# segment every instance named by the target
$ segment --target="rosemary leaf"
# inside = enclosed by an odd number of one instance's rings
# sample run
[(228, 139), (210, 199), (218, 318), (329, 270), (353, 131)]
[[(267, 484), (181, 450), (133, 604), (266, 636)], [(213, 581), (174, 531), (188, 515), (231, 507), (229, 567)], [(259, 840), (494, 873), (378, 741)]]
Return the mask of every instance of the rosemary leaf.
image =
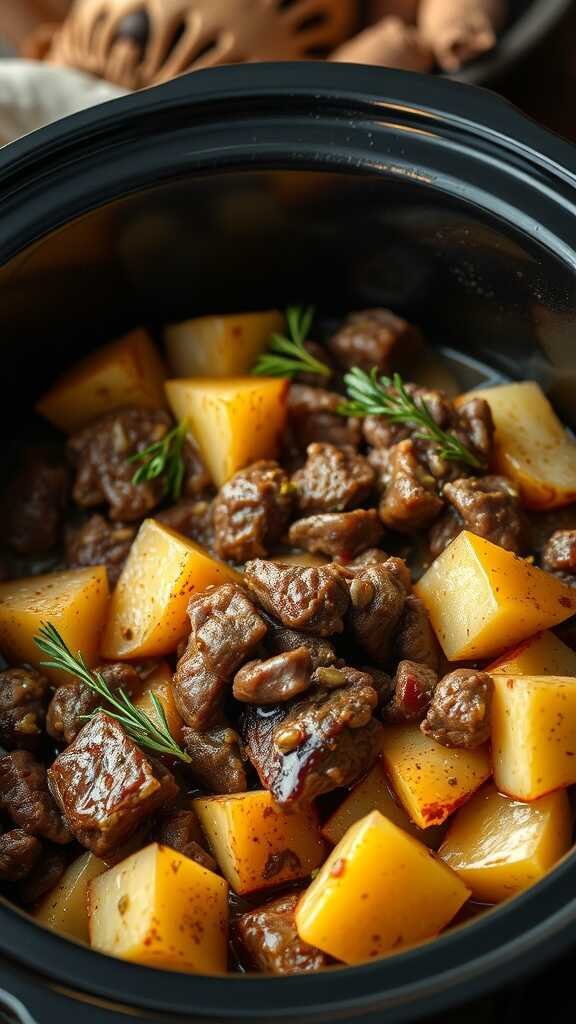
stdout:
[(112, 691), (101, 673), (90, 670), (86, 665), (80, 651), (75, 656), (71, 653), (61, 635), (52, 623), (43, 623), (35, 640), (36, 645), (48, 659), (40, 663), (44, 666), (66, 672), (78, 679), (102, 698), (104, 704), (93, 712), (103, 711), (123, 725), (128, 735), (143, 749), (190, 763), (190, 757), (176, 742), (170, 733), (164, 711), (156, 695), (152, 693), (152, 699), (160, 718), (160, 726), (156, 725), (146, 713), (135, 706), (124, 690)]
[(187, 424), (184, 420), (175, 427), (161, 440), (130, 456), (127, 461), (134, 464), (141, 463), (131, 480), (134, 485), (150, 482), (159, 478), (163, 477), (163, 494), (172, 501), (177, 501), (181, 496), (185, 470), (183, 451), (187, 433)]
[(486, 469), (481, 459), (452, 432), (443, 430), (435, 421), (426, 402), (410, 395), (400, 375), (396, 373), (392, 378), (384, 376), (379, 377), (376, 366), (369, 373), (354, 367), (344, 378), (348, 397), (348, 401), (343, 402), (338, 411), (345, 416), (362, 416), (373, 415), (382, 416), (392, 423), (403, 423), (418, 428), (415, 437), (435, 445), (441, 457), (448, 461), (457, 461), (479, 470)]
[(332, 374), (330, 368), (307, 351), (305, 344), (311, 328), (315, 312), (314, 307), (289, 307), (286, 311), (286, 319), (288, 327), (288, 336), (272, 334), (268, 351), (259, 357), (252, 371), (253, 375), (293, 378), (300, 373), (311, 373), (323, 377), (328, 377)]

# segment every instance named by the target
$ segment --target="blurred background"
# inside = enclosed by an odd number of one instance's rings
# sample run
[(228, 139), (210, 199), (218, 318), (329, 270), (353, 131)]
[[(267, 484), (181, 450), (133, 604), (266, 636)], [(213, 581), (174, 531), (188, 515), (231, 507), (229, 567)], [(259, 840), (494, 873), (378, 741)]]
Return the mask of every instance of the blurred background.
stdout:
[[(569, 138), (576, 139), (572, 100), (576, 75), (576, 2), (572, 0), (256, 0), (33, 0), (0, 0), (0, 57), (20, 60), (19, 68), (4, 59), (0, 73), (0, 143), (80, 107), (134, 88), (143, 88), (197, 68), (242, 60), (306, 58), (355, 61), (448, 75), (495, 89), (542, 123)], [(2, 112), (22, 105), (25, 113), (2, 132)], [(28, 80), (41, 82), (35, 92)], [(53, 82), (56, 98), (49, 102)], [(74, 75), (62, 73), (73, 68)]]

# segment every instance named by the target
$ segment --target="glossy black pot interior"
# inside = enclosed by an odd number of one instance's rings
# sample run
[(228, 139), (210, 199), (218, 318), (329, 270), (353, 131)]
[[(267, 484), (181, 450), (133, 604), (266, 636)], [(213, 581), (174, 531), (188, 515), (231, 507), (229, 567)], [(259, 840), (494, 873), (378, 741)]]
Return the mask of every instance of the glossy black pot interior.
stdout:
[[(138, 323), (156, 324), (205, 311), (261, 308), (309, 299), (328, 311), (388, 303), (422, 323), (431, 339), (510, 376), (540, 379), (568, 420), (574, 423), (576, 282), (575, 151), (545, 133), (492, 95), (447, 82), (359, 67), (288, 65), (240, 67), (202, 73), (72, 118), (0, 152), (0, 334), (4, 385), (0, 413), (3, 439), (32, 435), (36, 427), (20, 420), (49, 375), (97, 342)], [(27, 918), (0, 902), (0, 982), (28, 1006), (37, 1022), (122, 1019), (122, 1007), (148, 1020), (299, 1021), (407, 1020), (461, 1002), (543, 964), (570, 945), (576, 920), (576, 859), (571, 855), (553, 874), (523, 896), (431, 944), (367, 966), (290, 979), (255, 977), (202, 978), (165, 974), (111, 960), (36, 928)]]

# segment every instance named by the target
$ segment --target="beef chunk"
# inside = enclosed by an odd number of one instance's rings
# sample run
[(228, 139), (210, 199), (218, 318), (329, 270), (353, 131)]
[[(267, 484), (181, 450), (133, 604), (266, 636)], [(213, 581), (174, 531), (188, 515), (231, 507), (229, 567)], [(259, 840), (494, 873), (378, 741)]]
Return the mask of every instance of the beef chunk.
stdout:
[(552, 534), (557, 531), (576, 531), (576, 502), (567, 506), (543, 511), (530, 510), (527, 515), (529, 532), (529, 540), (528, 547), (541, 555)]
[[(91, 715), (101, 703), (101, 697), (81, 681), (75, 681), (70, 684), (58, 687), (54, 693), (48, 709), (47, 722), (47, 730), (49, 735), (59, 742), (68, 744), (72, 743), (86, 723), (86, 717)], [(99, 672), (112, 690), (122, 689), (129, 695), (137, 694), (141, 680), (133, 666), (123, 663), (114, 663), (97, 667), (95, 671)]]
[(134, 408), (129, 408), (107, 414), (71, 437), (69, 441), (69, 450), (76, 468), (76, 478), (73, 491), (74, 501), (85, 509), (108, 504), (110, 518), (115, 521), (128, 522), (140, 520), (159, 504), (163, 495), (163, 483), (161, 479), (134, 485), (132, 481), (137, 468), (130, 460), (131, 456), (163, 438), (172, 427), (171, 417), (163, 411)]
[(49, 846), (44, 849), (43, 854), (30, 873), (20, 884), (18, 888), (18, 894), (21, 902), (26, 906), (32, 906), (53, 889), (60, 881), (68, 865), (68, 854), (59, 846)]
[(337, 393), (301, 384), (292, 384), (288, 396), (288, 429), (293, 447), (299, 451), (305, 451), (312, 442), (321, 442), (339, 446), (347, 446), (358, 447), (361, 441), (361, 421), (354, 417), (347, 418), (340, 415), (338, 411), (343, 401), (342, 396)]
[(292, 476), (292, 482), (296, 488), (296, 495), (299, 511), (303, 514), (322, 512), (341, 512), (362, 505), (369, 497), (374, 484), (375, 473), (365, 458), (349, 447), (341, 448), (328, 444), (316, 443), (308, 446), (306, 464)]
[(273, 654), (280, 654), (284, 652), (293, 651), (303, 647), (307, 649), (310, 656), (312, 671), (321, 666), (332, 665), (336, 660), (336, 652), (332, 643), (327, 638), (314, 637), (300, 631), (287, 628), (280, 625), (266, 616), (268, 631), (265, 643), (267, 649)]
[(492, 679), (488, 674), (475, 670), (462, 668), (454, 671), (444, 677), (438, 684), (426, 717), (421, 725), (421, 731), (444, 746), (472, 749), (487, 741), (490, 734), (490, 715), (493, 687)]
[(49, 684), (45, 676), (34, 668), (13, 668), (0, 672), (0, 743), (8, 750), (20, 749), (31, 750), (37, 749), (44, 729)]
[(193, 810), (187, 809), (171, 811), (161, 817), (153, 836), (154, 840), (182, 854), (208, 870), (218, 872), (216, 863), (210, 854), (202, 847), (202, 835), (196, 815)]
[(52, 551), (58, 544), (68, 498), (69, 477), (67, 468), (48, 452), (31, 450), (26, 455), (21, 470), (8, 486), (4, 494), (1, 513), (3, 541), (20, 556), (42, 555)]
[(318, 514), (299, 520), (292, 525), (289, 532), (290, 543), (313, 553), (321, 553), (346, 561), (355, 557), (364, 550), (376, 546), (382, 537), (383, 531), (377, 512), (373, 509), (358, 509), (348, 512)]
[(386, 704), (383, 710), (383, 719), (387, 722), (398, 722), (417, 721), (423, 718), (431, 701), (438, 679), (437, 673), (432, 669), (416, 662), (404, 660), (398, 664), (395, 676), (393, 693), (390, 702)]
[(386, 666), (390, 658), (393, 637), (402, 616), (406, 597), (406, 591), (402, 578), (384, 565), (373, 565), (356, 572), (350, 584), (351, 607), (348, 616), (348, 621), (353, 637), (360, 648), (378, 667)]
[(248, 964), (251, 968), (262, 972), (279, 975), (316, 972), (329, 965), (330, 961), (326, 954), (304, 942), (300, 938), (296, 929), (295, 912), (301, 893), (297, 892), (281, 896), (240, 916), (236, 924), (236, 935), (244, 953)]
[(437, 672), (440, 664), (440, 648), (424, 605), (415, 595), (409, 594), (406, 599), (403, 611), (394, 640), (394, 653), (397, 659), (411, 661), (427, 666)]
[(126, 524), (109, 522), (105, 517), (99, 514), (95, 514), (78, 526), (70, 525), (66, 532), (66, 565), (71, 568), (79, 568), (87, 566), (105, 565), (111, 586), (115, 585), (120, 575), (136, 534), (136, 527)]
[(464, 528), (506, 549), (519, 553), (523, 550), (525, 529), (518, 493), (510, 481), (501, 476), (485, 476), (480, 478), (468, 477), (446, 483), (443, 494), (452, 506), (456, 514), (456, 520), (452, 517), (448, 522), (452, 527), (452, 531), (444, 519), (439, 521), (430, 532), (430, 546), (433, 557), (441, 553), (447, 543)]
[(239, 736), (221, 716), (210, 728), (201, 732), (188, 727), (183, 728), (184, 747), (192, 760), (189, 769), (198, 783), (213, 793), (226, 794), (244, 792), (247, 788), (245, 761)]
[(411, 431), (410, 427), (405, 424), (392, 422), (383, 416), (374, 415), (370, 415), (362, 418), (362, 428), (364, 438), (368, 445), (376, 449), (386, 449), (391, 447), (403, 440), (410, 437)]
[(371, 309), (351, 314), (328, 343), (329, 349), (339, 364), (346, 369), (357, 367), (368, 372), (374, 367), (384, 374), (413, 365), (413, 360), (423, 351), (423, 339), (417, 328), (387, 309)]
[(155, 515), (156, 519), (199, 544), (210, 551), (214, 548), (213, 502), (204, 498), (200, 499), (183, 498), (169, 508), (162, 511)]
[(46, 838), (58, 844), (64, 844), (71, 841), (71, 834), (56, 805), (49, 791), (45, 766), (34, 758), (29, 751), (17, 750), (0, 758), (0, 811), (8, 816), (17, 828), (24, 830), (28, 834)]
[(238, 563), (242, 563), (250, 559), (265, 556), (284, 534), (290, 520), (293, 503), (293, 492), (286, 473), (276, 462), (261, 460), (235, 474), (221, 489), (214, 504), (215, 549), (220, 558)]
[(20, 829), (14, 829), (0, 836), (0, 882), (13, 882), (22, 880), (28, 876), (40, 858), (42, 851), (42, 846), (39, 840)]
[(248, 563), (245, 569), (244, 580), (264, 610), (288, 627), (318, 637), (324, 637), (343, 632), (343, 617), (349, 603), (348, 588), (336, 569), (330, 566), (308, 567), (282, 565), (261, 560), (255, 560)]
[(226, 584), (219, 587), (213, 587), (193, 597), (188, 606), (192, 630), (187, 648), (178, 663), (174, 681), (174, 695), (179, 712), (191, 729), (200, 730), (208, 727), (219, 713), (224, 696), (232, 676), (266, 634), (266, 625), (243, 590), (235, 584)]
[(396, 576), (408, 595), (411, 590), (412, 583), (410, 571), (404, 559), (394, 556), (390, 556), (379, 548), (370, 548), (351, 561), (339, 565), (339, 569), (346, 578), (352, 579), (358, 574), (364, 572), (366, 568), (373, 566), (383, 566), (387, 571)]
[(309, 802), (319, 795), (352, 783), (369, 769), (378, 753), (381, 728), (372, 716), (379, 700), (370, 675), (355, 669), (343, 667), (344, 685), (333, 689), (319, 688), (308, 697), (292, 706), (268, 709), (253, 707), (244, 715), (243, 732), (247, 753), (257, 771), (262, 783), (279, 803)]
[(436, 492), (435, 479), (420, 465), (413, 440), (405, 440), (394, 446), (390, 451), (389, 480), (379, 507), (380, 516), (385, 525), (400, 532), (411, 532), (428, 526), (442, 512), (443, 504)]
[(576, 585), (576, 530), (558, 530), (551, 535), (544, 548), (542, 555), (542, 567), (547, 571), (556, 574), (566, 582)]
[(233, 696), (241, 702), (268, 705), (287, 701), (307, 690), (310, 686), (312, 669), (310, 653), (306, 647), (302, 647), (279, 654), (269, 659), (252, 661), (246, 664), (235, 676), (233, 686)]
[(483, 398), (472, 398), (463, 405), (459, 407), (456, 424), (456, 433), (464, 443), (468, 447), (484, 462), (487, 463), (492, 452), (494, 436), (494, 423), (489, 404)]
[(178, 788), (172, 774), (160, 763), (145, 754), (127, 734), (117, 721), (100, 711), (84, 727), (70, 746), (58, 756), (48, 771), (50, 787), (77, 840), (98, 856), (103, 856), (126, 841), (139, 825), (177, 796)]

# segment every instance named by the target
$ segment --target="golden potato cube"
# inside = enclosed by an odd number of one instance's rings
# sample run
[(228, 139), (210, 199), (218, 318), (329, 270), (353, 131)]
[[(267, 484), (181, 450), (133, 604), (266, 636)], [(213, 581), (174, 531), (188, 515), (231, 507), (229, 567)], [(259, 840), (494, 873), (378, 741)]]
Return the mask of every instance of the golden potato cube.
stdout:
[(554, 626), (573, 615), (576, 610), (576, 590), (511, 552), (464, 530), (436, 559), (413, 589), (426, 606), (435, 632), (448, 660), (455, 661), (491, 657), (541, 630)]
[(182, 730), (184, 723), (176, 707), (173, 689), (173, 673), (168, 663), (162, 662), (146, 679), (134, 704), (148, 716), (157, 727), (161, 728), (163, 723), (151, 695), (155, 695), (163, 709), (170, 733), (176, 742), (180, 744), (182, 737)]
[(519, 489), (525, 505), (534, 508), (553, 508), (576, 502), (576, 442), (567, 432), (538, 384), (529, 380), (476, 391), (459, 399), (459, 404), (472, 397), (483, 397), (490, 406), (496, 430), (495, 436), (494, 468), (512, 479)]
[(322, 829), (322, 834), (332, 845), (336, 845), (343, 837), (350, 827), (373, 810), (377, 810), (384, 816), (432, 849), (436, 849), (440, 845), (445, 829), (437, 827), (422, 829), (414, 824), (397, 801), (386, 775), (382, 761), (378, 760), (365, 778), (356, 785), (336, 810), (325, 823)]
[(249, 373), (259, 356), (267, 347), (273, 333), (282, 333), (286, 318), (278, 311), (206, 316), (167, 326), (164, 332), (165, 343), (170, 367), (175, 377), (201, 377), (222, 378), (239, 376)]
[(84, 942), (89, 942), (88, 925), (87, 898), (88, 884), (107, 870), (107, 864), (88, 851), (79, 857), (68, 867), (57, 886), (44, 897), (36, 908), (33, 915), (37, 922), (59, 933)]
[(410, 819), (422, 830), (434, 825), (440, 825), (478, 789), (490, 777), (492, 770), (488, 750), (486, 746), (470, 750), (445, 748), (421, 732), (417, 724), (403, 724), (384, 727), (382, 750), (383, 762), (394, 790)]
[(173, 652), (188, 630), (187, 607), (191, 595), (204, 590), (209, 586), (238, 580), (239, 576), (227, 565), (215, 559), (199, 545), (159, 522), (149, 518), (142, 523), (112, 597), (108, 619), (102, 642), (102, 653), (106, 658), (117, 659), (158, 656)]
[(545, 631), (530, 638), (520, 645), (512, 650), (507, 652), (485, 669), (489, 674), (506, 674), (511, 676), (524, 675), (539, 675), (576, 676), (576, 653), (559, 639), (553, 632)]
[(493, 784), (489, 784), (477, 793), (455, 816), (439, 852), (441, 857), (459, 876), (471, 891), (474, 898), (484, 902), (497, 903), (513, 896), (540, 880), (568, 850), (571, 844), (572, 821), (569, 801), (565, 791), (560, 790), (528, 804), (512, 800), (499, 793)]
[(459, 877), (426, 847), (377, 811), (373, 811), (351, 827), (329, 857), (301, 899), (296, 910), (296, 925), (301, 939), (347, 964), (355, 964), (382, 956), (436, 935), (448, 924), (469, 897), (469, 890)]
[[(72, 652), (81, 651), (87, 664), (95, 665), (98, 655), (98, 647), (109, 604), (109, 591), (106, 568), (102, 567), (91, 567), (57, 572), (0, 583), (0, 649), (12, 664), (28, 663), (38, 667), (46, 657), (35, 644), (34, 639), (43, 624), (49, 622), (56, 627)], [(42, 669), (55, 684), (71, 683), (71, 676), (67, 673), (52, 669)]]
[(326, 853), (326, 847), (320, 833), (317, 815), (313, 807), (298, 809), (279, 807), (268, 791), (253, 791), (248, 793), (194, 799), (193, 804), (214, 856), (227, 880), (238, 895), (278, 885), (285, 882), (305, 878), (322, 863)]
[(203, 461), (216, 485), (220, 487), (237, 471), (257, 460), (276, 457), (285, 423), (289, 382), (285, 379), (271, 378), (239, 377), (225, 380), (197, 379), (170, 380), (166, 385), (167, 396), (174, 415), (180, 421), (185, 419), (196, 442)]
[(166, 404), (164, 390), (165, 370), (161, 359), (149, 335), (144, 330), (137, 330), (118, 340), (97, 349), (60, 378), (36, 406), (37, 411), (57, 427), (68, 433), (73, 433), (104, 414), (123, 407), (164, 408)]
[(100, 951), (132, 962), (175, 971), (206, 974), (222, 973), (227, 970), (228, 948), (228, 887), (224, 879), (172, 849), (153, 843), (124, 860), (90, 883), (88, 891), (90, 945)]
[(576, 783), (576, 678), (548, 676), (506, 676), (494, 675), (494, 696), (492, 710), (492, 745), (495, 783), (500, 791), (518, 800), (531, 801), (547, 793)]

